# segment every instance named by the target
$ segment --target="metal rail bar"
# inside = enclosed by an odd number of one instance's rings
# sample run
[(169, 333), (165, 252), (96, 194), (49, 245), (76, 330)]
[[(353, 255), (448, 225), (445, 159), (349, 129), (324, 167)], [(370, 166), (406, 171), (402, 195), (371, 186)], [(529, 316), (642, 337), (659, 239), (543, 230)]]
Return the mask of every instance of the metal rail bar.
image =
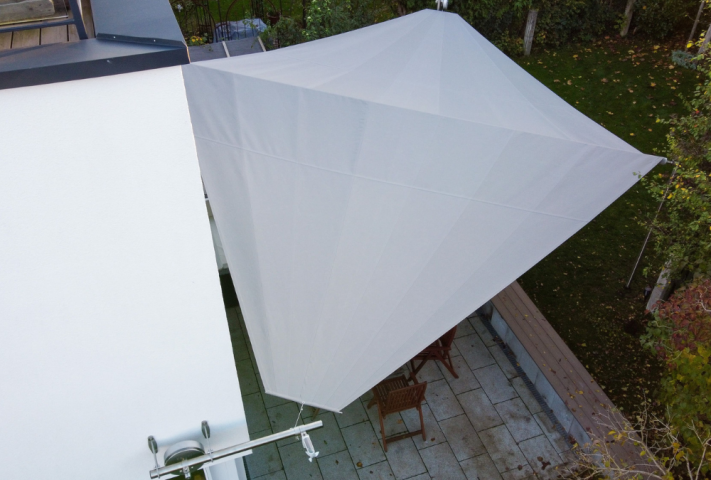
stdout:
[(153, 479), (170, 474), (177, 474), (190, 467), (203, 464), (233, 455), (270, 443), (292, 436), (296, 436), (304, 432), (318, 428), (323, 427), (323, 422), (321, 420), (304, 425), (299, 426), (254, 440), (219, 450), (188, 460), (176, 464), (153, 469), (150, 472), (150, 477)]
[(66, 25), (75, 23), (71, 17), (66, 19), (58, 20), (54, 20), (39, 22), (31, 22), (7, 26), (0, 27), (0, 33), (4, 33), (16, 31), (35, 29), (58, 26)]
[(79, 1), (81, 0), (68, 0), (72, 13), (72, 17), (77, 30), (78, 37), (82, 40), (89, 39), (86, 30), (83, 18), (83, 13), (80, 6)]

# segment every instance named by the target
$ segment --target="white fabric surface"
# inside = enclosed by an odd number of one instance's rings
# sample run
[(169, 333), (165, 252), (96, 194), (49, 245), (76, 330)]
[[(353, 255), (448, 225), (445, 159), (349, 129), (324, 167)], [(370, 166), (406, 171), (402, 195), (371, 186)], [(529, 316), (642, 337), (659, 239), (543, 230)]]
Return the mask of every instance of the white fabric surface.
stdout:
[(345, 34), (263, 54), (210, 61), (183, 67), (202, 174), (267, 392), (331, 410), (343, 408), (525, 272), (597, 215), (659, 161), (658, 157), (644, 155), (571, 107), (516, 65), (455, 14), (425, 11)]
[(215, 221), (208, 201), (206, 201), (210, 225), (212, 236), (216, 262), (220, 274), (224, 274), (229, 273), (229, 269), (217, 226)]
[(146, 439), (153, 434), (158, 442), (161, 465), (166, 447), (185, 439), (202, 440), (200, 421), (208, 420), (212, 428), (212, 448), (221, 448), (249, 440), (215, 260), (180, 66), (164, 69), (0, 91), (0, 255), (0, 461), (5, 479), (147, 479), (154, 464)]

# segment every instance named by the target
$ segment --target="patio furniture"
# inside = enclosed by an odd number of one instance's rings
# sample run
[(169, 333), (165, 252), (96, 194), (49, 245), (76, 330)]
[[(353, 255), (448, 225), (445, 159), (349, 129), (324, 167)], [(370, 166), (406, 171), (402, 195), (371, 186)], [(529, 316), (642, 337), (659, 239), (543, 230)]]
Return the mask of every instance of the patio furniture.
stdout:
[[(374, 397), (368, 404), (368, 408), (377, 403), (380, 426), (384, 450), (388, 452), (387, 442), (400, 440), (422, 434), (423, 440), (426, 440), (426, 435), (421, 404), (424, 400), (427, 382), (421, 383), (417, 383), (416, 379), (412, 375), (412, 380), (416, 383), (413, 385), (409, 385), (409, 380), (404, 376), (392, 378), (384, 380), (375, 386), (372, 390)], [(420, 430), (387, 438), (386, 437), (384, 425), (384, 418), (389, 414), (395, 413), (415, 408), (419, 413), (421, 427)]]
[[(455, 326), (441, 337), (410, 360), (411, 371), (413, 376), (420, 371), (427, 361), (434, 360), (441, 362), (455, 378), (459, 378), (453, 366), (450, 354), (456, 333), (457, 327)], [(420, 361), (419, 365), (415, 366), (415, 361)]]

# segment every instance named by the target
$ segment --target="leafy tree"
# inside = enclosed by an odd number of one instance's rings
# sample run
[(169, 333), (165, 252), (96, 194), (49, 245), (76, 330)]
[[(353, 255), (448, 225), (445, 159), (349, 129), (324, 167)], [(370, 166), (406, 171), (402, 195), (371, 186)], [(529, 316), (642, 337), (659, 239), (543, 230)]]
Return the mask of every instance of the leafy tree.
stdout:
[(307, 8), (305, 19), (306, 24), (303, 29), (294, 19), (287, 17), (281, 17), (277, 23), (264, 31), (261, 36), (267, 48), (278, 48), (327, 37), (367, 26), (381, 20), (385, 20), (391, 17), (390, 9), (391, 5), (371, 0), (352, 1), (348, 0), (311, 0)]
[(651, 223), (655, 233), (654, 243), (657, 254), (669, 261), (668, 266), (673, 277), (686, 271), (698, 276), (711, 276), (711, 209), (711, 80), (706, 59), (700, 58), (697, 68), (707, 73), (705, 82), (697, 88), (693, 98), (683, 100), (689, 113), (684, 116), (667, 120), (656, 120), (670, 126), (668, 137), (668, 157), (676, 166), (673, 173), (659, 173), (644, 180), (651, 194), (664, 203), (662, 213)]

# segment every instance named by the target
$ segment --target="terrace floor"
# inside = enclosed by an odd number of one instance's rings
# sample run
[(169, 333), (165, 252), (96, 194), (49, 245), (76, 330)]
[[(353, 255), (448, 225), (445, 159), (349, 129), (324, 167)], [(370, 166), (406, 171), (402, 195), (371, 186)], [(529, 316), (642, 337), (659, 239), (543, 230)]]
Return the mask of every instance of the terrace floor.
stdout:
[[(477, 480), (555, 478), (563, 475), (563, 465), (573, 457), (569, 444), (559, 433), (514, 366), (492, 336), (483, 319), (474, 314), (460, 323), (455, 341), (454, 363), (460, 379), (453, 378), (446, 369), (430, 361), (418, 376), (418, 381), (427, 381), (426, 403), (423, 407), (427, 441), (418, 436), (391, 443), (387, 453), (383, 451), (376, 406), (366, 409), (371, 396), (370, 391), (339, 413), (322, 412), (315, 418), (323, 421), (324, 427), (310, 432), (314, 445), (321, 455), (310, 464), (298, 439), (287, 439), (255, 449), (245, 462), (249, 477), (254, 480), (339, 479)], [(254, 439), (293, 427), (299, 408), (297, 404), (265, 393), (239, 307), (234, 307), (227, 310), (235, 358), (250, 436)], [(386, 417), (386, 436), (419, 429), (419, 418), (416, 409)], [(313, 409), (304, 406), (303, 423), (313, 422)]]
[[(63, 43), (79, 41), (77, 31), (74, 25), (59, 26), (36, 29), (18, 31), (14, 32), (0, 33), (0, 51), (4, 50), (26, 48), (57, 43)], [(81, 0), (81, 5), (86, 29), (89, 38), (94, 38), (94, 26), (90, 0)]]

